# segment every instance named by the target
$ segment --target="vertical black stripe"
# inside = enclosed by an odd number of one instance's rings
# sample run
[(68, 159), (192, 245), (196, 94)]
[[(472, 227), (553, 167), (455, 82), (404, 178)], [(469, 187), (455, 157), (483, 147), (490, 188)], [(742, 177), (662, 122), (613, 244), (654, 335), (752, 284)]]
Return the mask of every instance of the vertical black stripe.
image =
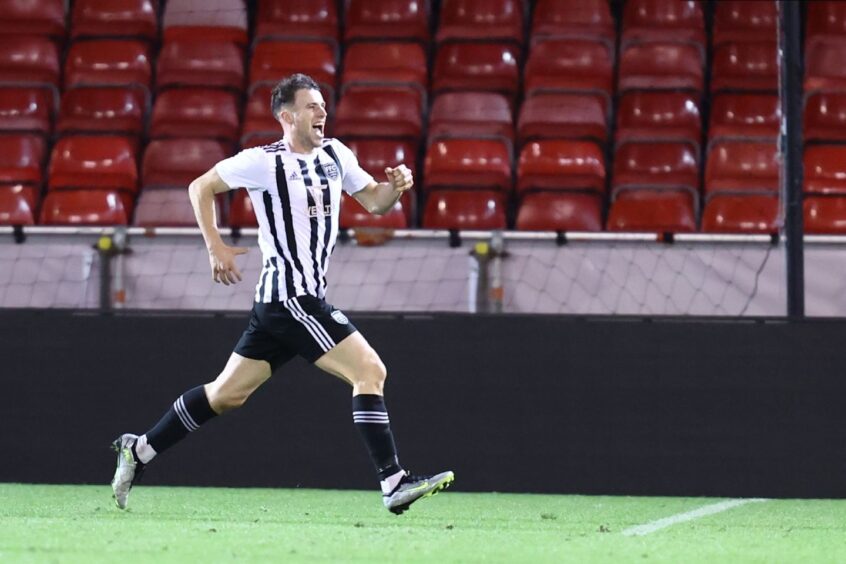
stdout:
[(279, 290), (278, 286), (279, 278), (279, 271), (277, 258), (273, 257), (269, 260), (274, 270), (272, 278), (271, 301), (275, 301)]
[[(291, 268), (284, 253), (278, 237), (272, 203), (272, 198), (269, 192), (264, 192), (263, 197), (264, 205), (275, 247), (279, 256), (282, 257), (285, 267), (286, 289), (288, 297), (296, 296)], [(281, 163), (277, 161), (277, 183), (280, 172)], [(278, 298), (275, 292), (271, 297), (271, 301), (276, 301)], [(282, 170), (281, 174), (284, 179), (284, 170)]]
[[(323, 248), (320, 263), (321, 280), (320, 293), (320, 297), (324, 296), (327, 283), (325, 275), (329, 253), (328, 249), (332, 234), (332, 213), (324, 216), (324, 229)], [(330, 209), (331, 205), (331, 191), (328, 179), (318, 157), (316, 157), (314, 162), (319, 181), (325, 188), (323, 191), (323, 201), (324, 209)]]
[(264, 265), (264, 271), (261, 277), (261, 281), (259, 287), (259, 296), (257, 301), (262, 302), (264, 298), (265, 288), (267, 278), (269, 270), (270, 261), (266, 261)]
[(318, 269), (317, 253), (318, 231), (318, 215), (323, 213), (322, 207), (318, 209), (318, 203), (316, 202), (311, 190), (313, 183), (308, 170), (307, 163), (303, 160), (298, 159), (298, 161), (306, 188), (307, 198), (309, 209), (310, 233), (310, 254), (312, 258), (312, 263), (315, 295), (319, 297), (321, 285)]
[(344, 175), (342, 166), (340, 160), (337, 155), (332, 146), (327, 144), (326, 146), (322, 147), (325, 152), (330, 156), (337, 166), (339, 173), (341, 179)]
[[(308, 293), (305, 284), (305, 276), (304, 269), (297, 253), (297, 245), (292, 216), (290, 195), (288, 189), (287, 180), (281, 156), (276, 155), (276, 165), (277, 187), (280, 199), (286, 238), (288, 249), (293, 263), (297, 270), (300, 274), (304, 293)], [(292, 293), (287, 297), (294, 297), (296, 293)]]

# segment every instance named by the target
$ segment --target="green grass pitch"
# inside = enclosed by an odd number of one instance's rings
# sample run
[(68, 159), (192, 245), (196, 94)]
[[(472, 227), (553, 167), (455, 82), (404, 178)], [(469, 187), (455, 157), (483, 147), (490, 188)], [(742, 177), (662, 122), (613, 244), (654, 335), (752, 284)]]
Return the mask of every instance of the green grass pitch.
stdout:
[(357, 491), (136, 487), (132, 492), (129, 511), (120, 511), (112, 504), (110, 487), (0, 484), (0, 563), (11, 562), (399, 562), (610, 562), (671, 563), (778, 562), (825, 563), (846, 562), (846, 500), (772, 500), (744, 505), (660, 529), (642, 536), (626, 536), (626, 529), (688, 512), (723, 499), (477, 494), (448, 491), (417, 503), (403, 516), (393, 516), (382, 507), (378, 491)]

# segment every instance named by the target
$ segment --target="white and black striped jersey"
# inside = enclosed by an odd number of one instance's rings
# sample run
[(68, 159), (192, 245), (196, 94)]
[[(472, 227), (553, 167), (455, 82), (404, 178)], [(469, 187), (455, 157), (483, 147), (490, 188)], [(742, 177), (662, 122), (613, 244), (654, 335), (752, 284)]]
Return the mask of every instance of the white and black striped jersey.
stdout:
[(328, 261), (336, 242), (342, 189), (351, 195), (373, 182), (373, 178), (360, 167), (352, 151), (336, 139), (325, 139), (321, 147), (308, 154), (294, 153), (286, 139), (272, 144), (244, 150), (234, 156), (219, 162), (214, 169), (230, 188), (247, 187), (259, 225), (258, 241), (263, 255), (263, 269), (257, 285), (255, 301), (265, 303), (284, 301), (294, 296), (307, 295), (325, 298)]

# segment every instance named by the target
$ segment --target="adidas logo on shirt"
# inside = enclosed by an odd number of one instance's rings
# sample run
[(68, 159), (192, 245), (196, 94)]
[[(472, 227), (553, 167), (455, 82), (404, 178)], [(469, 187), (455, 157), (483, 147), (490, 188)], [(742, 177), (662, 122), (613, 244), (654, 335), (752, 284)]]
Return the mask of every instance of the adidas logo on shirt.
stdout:
[(296, 170), (294, 170), (287, 179), (291, 181), (302, 180)]

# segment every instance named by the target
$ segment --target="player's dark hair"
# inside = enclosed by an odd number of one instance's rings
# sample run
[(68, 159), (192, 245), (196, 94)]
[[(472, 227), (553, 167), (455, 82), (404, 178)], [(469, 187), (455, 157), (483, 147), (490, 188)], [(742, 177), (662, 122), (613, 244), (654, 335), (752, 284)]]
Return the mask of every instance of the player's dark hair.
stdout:
[(296, 73), (280, 81), (273, 89), (271, 95), (271, 110), (275, 119), (284, 105), (288, 105), (293, 103), (297, 91), (303, 89), (312, 89), (319, 90), (319, 86), (314, 79), (307, 75), (299, 73)]

